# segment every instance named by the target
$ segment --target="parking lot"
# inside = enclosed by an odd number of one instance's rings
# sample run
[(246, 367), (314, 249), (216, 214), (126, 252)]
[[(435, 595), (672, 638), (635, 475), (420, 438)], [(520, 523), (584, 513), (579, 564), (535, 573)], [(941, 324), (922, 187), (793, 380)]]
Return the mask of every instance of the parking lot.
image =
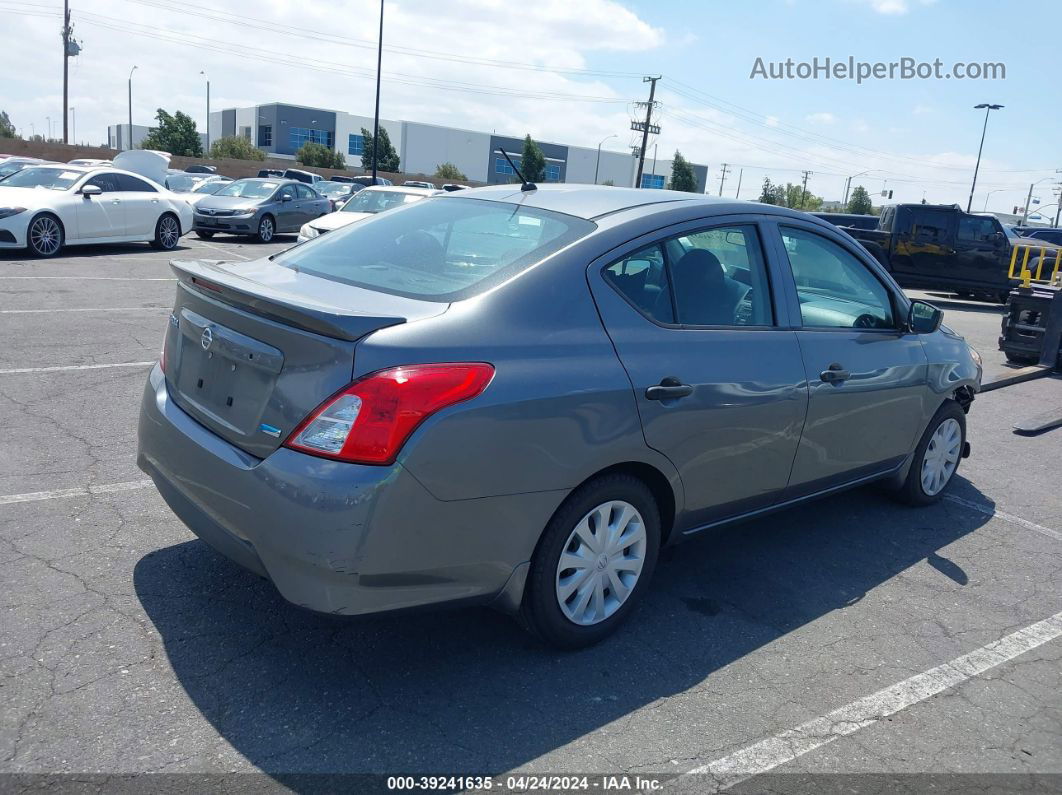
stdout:
[[(259, 772), (244, 781), (291, 786), (295, 774), (395, 774), (619, 773), (671, 779), (673, 788), (755, 790), (754, 774), (1062, 774), (1062, 500), (1058, 486), (1062, 429), (1027, 438), (1011, 432), (1014, 421), (1062, 404), (1060, 379), (1040, 379), (979, 395), (968, 418), (972, 453), (945, 500), (927, 509), (907, 509), (869, 487), (721, 531), (665, 553), (647, 600), (633, 621), (601, 645), (569, 655), (543, 648), (502, 615), (481, 609), (342, 620), (309, 613), (284, 602), (271, 585), (213, 553), (175, 518), (135, 464), (137, 410), (146, 375), (158, 352), (175, 285), (164, 253), (131, 245), (69, 250), (57, 260), (36, 260), (5, 252), (0, 261), (0, 559), (4, 571), (0, 631), (0, 763), (4, 772), (102, 774)], [(1001, 307), (931, 294), (950, 324), (982, 352), (988, 379), (1009, 372), (995, 346)], [(266, 245), (187, 236), (177, 257), (248, 259), (288, 247), (294, 236)], [(1056, 789), (1060, 778), (1020, 779), (1020, 789)]]

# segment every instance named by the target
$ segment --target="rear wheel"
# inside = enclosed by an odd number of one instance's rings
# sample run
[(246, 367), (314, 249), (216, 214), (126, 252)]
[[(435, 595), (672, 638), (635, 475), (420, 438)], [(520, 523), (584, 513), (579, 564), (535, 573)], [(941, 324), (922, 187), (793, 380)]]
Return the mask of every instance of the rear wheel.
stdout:
[(215, 233), (208, 231), (196, 231), (196, 235), (201, 239), (205, 240), (209, 240), (213, 238)]
[(45, 213), (33, 218), (27, 229), (27, 247), (31, 254), (38, 257), (53, 257), (59, 253), (64, 243), (64, 229), (56, 216)]
[(150, 242), (152, 247), (163, 250), (174, 250), (177, 246), (181, 235), (180, 224), (177, 218), (173, 214), (168, 213), (161, 215), (157, 222), (154, 239)]
[(965, 415), (961, 407), (949, 399), (938, 410), (928, 425), (915, 451), (910, 470), (904, 483), (896, 493), (898, 499), (912, 505), (928, 505), (940, 499), (958, 468), (964, 450), (966, 429)]
[(660, 541), (660, 512), (648, 487), (634, 476), (619, 474), (595, 478), (571, 494), (549, 522), (533, 556), (521, 609), (522, 622), (545, 642), (558, 647), (572, 649), (591, 645), (608, 636), (623, 622), (641, 598), (655, 568)]
[(263, 243), (269, 243), (275, 235), (275, 223), (272, 216), (266, 215), (261, 219), (256, 236), (257, 241)]

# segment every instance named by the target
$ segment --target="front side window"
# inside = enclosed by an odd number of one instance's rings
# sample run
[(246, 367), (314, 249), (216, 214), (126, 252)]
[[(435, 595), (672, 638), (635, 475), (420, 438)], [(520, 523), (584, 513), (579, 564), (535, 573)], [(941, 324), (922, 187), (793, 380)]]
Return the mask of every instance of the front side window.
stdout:
[(299, 199), (308, 199), (319, 198), (318, 194), (311, 188), (305, 185), (300, 184), (295, 186)]
[(120, 190), (118, 175), (111, 173), (103, 173), (95, 175), (85, 182), (85, 186), (92, 185), (100, 188), (102, 193), (115, 192)]
[(604, 277), (641, 312), (657, 322), (680, 324), (686, 326), (718, 326), (729, 327), (770, 326), (774, 322), (765, 262), (758, 235), (754, 227), (748, 224), (712, 228), (676, 236), (642, 250), (606, 268)]
[(553, 254), (597, 228), (592, 222), (567, 215), (501, 202), (448, 197), (421, 201), (346, 226), (274, 256), (279, 264), (331, 280), (392, 294), (432, 301), (450, 302), (475, 296)]
[(992, 219), (973, 216), (964, 216), (960, 218), (957, 236), (959, 240), (966, 242), (987, 242), (992, 240), (997, 230), (995, 224)]
[(807, 327), (836, 328), (896, 329), (890, 292), (865, 265), (835, 242), (813, 232), (789, 227), (781, 227), (782, 238), (796, 284), (803, 325)]

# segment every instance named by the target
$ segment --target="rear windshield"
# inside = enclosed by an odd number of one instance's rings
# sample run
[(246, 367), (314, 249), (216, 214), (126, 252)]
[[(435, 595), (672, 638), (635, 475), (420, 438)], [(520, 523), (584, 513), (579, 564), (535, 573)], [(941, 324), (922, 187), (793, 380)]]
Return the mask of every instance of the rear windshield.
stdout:
[(449, 197), (425, 199), (338, 229), (276, 255), (275, 260), (282, 265), (331, 280), (401, 296), (446, 302), (465, 299), (480, 293), (554, 253), (595, 229), (592, 222), (566, 215), (499, 202)]
[(280, 183), (273, 181), (237, 180), (229, 184), (214, 195), (260, 199), (270, 197)]

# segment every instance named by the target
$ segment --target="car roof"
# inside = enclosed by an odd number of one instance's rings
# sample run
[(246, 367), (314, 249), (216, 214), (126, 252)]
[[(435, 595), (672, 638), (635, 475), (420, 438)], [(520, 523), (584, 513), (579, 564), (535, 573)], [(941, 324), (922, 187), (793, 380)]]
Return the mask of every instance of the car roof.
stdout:
[(389, 192), (429, 196), (442, 192), (437, 189), (431, 189), (412, 186), (374, 185), (365, 187), (360, 193), (369, 191), (378, 192)]
[(232, 181), (242, 181), (262, 183), (266, 182), (275, 183), (279, 185), (286, 184), (308, 184), (306, 183), (301, 183), (297, 180), (281, 177), (244, 177)]

